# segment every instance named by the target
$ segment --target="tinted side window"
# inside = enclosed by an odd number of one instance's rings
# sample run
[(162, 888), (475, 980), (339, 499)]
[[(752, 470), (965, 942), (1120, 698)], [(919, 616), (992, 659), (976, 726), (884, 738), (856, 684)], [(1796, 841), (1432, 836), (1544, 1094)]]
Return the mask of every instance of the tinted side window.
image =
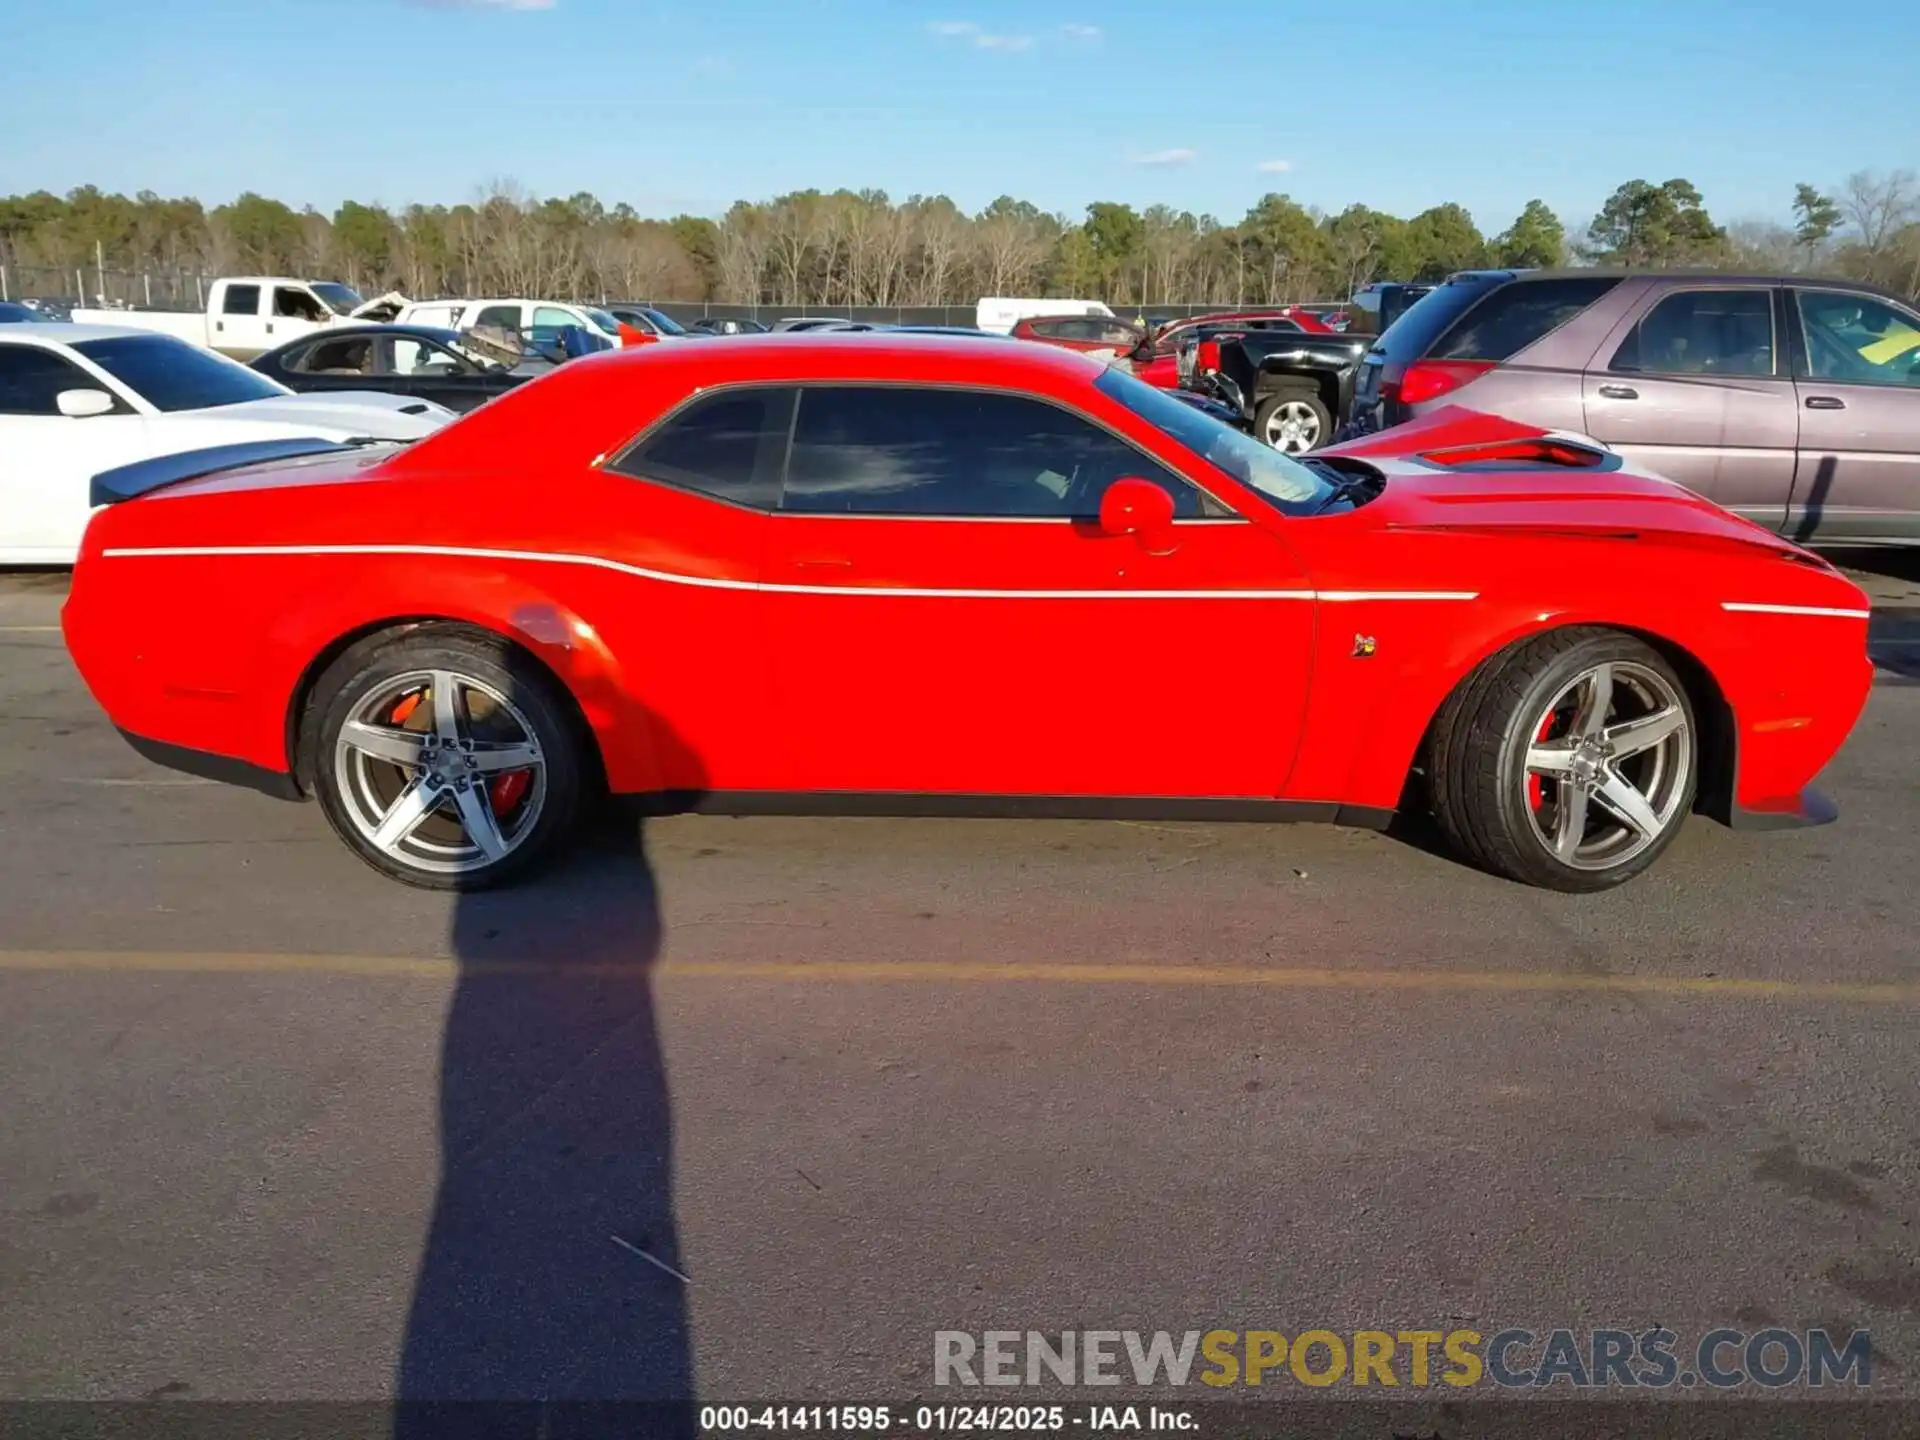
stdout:
[(222, 313), (230, 315), (256, 315), (259, 309), (260, 287), (251, 285), (230, 285), (225, 292), (222, 309)]
[(517, 332), (520, 328), (521, 311), (519, 305), (495, 305), (482, 308), (471, 322), (471, 328), (495, 327)]
[(1805, 334), (1804, 369), (1810, 377), (1847, 383), (1880, 384), (1920, 387), (1920, 318), (1873, 297), (1836, 291), (1804, 290), (1795, 292)]
[(58, 416), (57, 396), (62, 390), (82, 388), (101, 389), (100, 384), (57, 354), (37, 347), (20, 345), (0, 345), (0, 415)]
[(1198, 491), (1116, 436), (1056, 406), (1018, 396), (958, 389), (847, 386), (810, 388), (801, 392), (782, 508), (803, 513), (914, 515), (968, 517), (1089, 517), (1097, 513), (1100, 494), (1111, 481), (1127, 474), (1151, 479), (1174, 495), (1177, 516), (1192, 518), (1206, 514)]
[(1770, 376), (1775, 373), (1772, 294), (1765, 289), (1679, 291), (1660, 299), (1631, 332), (1610, 361), (1610, 370), (1632, 373)]
[(323, 340), (288, 357), (284, 365), (290, 372), (308, 374), (363, 375), (373, 373), (373, 342), (370, 338), (344, 339)]
[(723, 391), (694, 401), (647, 435), (607, 467), (619, 473), (656, 480), (742, 505), (771, 510), (778, 504), (780, 469), (790, 427), (794, 391), (782, 388)]
[(1432, 359), (1502, 362), (1554, 331), (1606, 294), (1618, 282), (1614, 278), (1578, 278), (1513, 282), (1496, 289), (1458, 319), (1425, 356)]

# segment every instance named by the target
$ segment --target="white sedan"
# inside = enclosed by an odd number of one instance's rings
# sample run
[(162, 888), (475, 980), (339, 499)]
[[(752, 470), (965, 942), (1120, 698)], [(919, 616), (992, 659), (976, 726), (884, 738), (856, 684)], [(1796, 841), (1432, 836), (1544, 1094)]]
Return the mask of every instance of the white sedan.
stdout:
[(421, 438), (454, 417), (448, 408), (414, 398), (371, 391), (299, 395), (238, 363), (170, 336), (121, 327), (50, 323), (0, 327), (0, 565), (72, 565), (92, 511), (89, 484), (95, 474), (143, 460), (240, 442), (295, 438), (404, 441)]

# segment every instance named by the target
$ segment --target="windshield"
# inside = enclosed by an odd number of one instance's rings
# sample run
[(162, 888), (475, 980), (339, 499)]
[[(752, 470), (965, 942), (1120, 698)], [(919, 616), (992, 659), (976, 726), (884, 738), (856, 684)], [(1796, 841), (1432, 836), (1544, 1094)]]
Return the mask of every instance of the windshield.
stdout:
[(115, 378), (162, 413), (217, 407), (284, 396), (292, 392), (234, 361), (170, 336), (119, 337), (76, 342), (73, 349)]
[(351, 287), (335, 282), (315, 282), (308, 287), (331, 309), (338, 315), (347, 316), (356, 308), (364, 303), (363, 297)]
[(618, 337), (621, 323), (607, 311), (590, 307), (583, 307), (581, 313), (585, 315), (593, 325), (607, 335), (613, 337)]
[(672, 335), (685, 335), (685, 329), (670, 317), (655, 309), (648, 308), (640, 311), (648, 317), (661, 333)]
[(1248, 435), (1119, 370), (1110, 368), (1095, 383), (1100, 391), (1210, 463), (1257, 492), (1285, 513), (1311, 514), (1336, 493), (1334, 488), (1305, 466)]

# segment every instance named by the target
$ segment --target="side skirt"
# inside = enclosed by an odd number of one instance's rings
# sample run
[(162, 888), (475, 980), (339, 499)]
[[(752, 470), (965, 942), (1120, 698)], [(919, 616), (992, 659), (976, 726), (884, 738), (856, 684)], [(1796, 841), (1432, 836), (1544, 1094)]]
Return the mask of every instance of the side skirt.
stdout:
[(679, 790), (617, 797), (623, 802), (651, 815), (685, 814), (904, 817), (1142, 819), (1255, 822), (1317, 822), (1384, 831), (1396, 813), (1391, 809), (1326, 802), (1202, 797), (1067, 796), (833, 791), (808, 792)]

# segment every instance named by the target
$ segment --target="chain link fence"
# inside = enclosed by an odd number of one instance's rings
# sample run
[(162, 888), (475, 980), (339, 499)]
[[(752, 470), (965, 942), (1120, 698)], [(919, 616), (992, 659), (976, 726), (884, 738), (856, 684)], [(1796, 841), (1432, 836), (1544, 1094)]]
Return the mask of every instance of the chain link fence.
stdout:
[[(88, 266), (68, 270), (54, 267), (0, 265), (0, 300), (47, 299), (74, 306), (201, 311), (216, 276), (179, 269), (135, 270)], [(667, 300), (642, 301), (684, 325), (705, 317), (752, 320), (766, 323), (797, 316), (829, 317), (890, 325), (973, 326), (977, 315), (973, 304), (903, 306), (794, 305)], [(1237, 301), (1112, 304), (1113, 313), (1124, 319), (1168, 319), (1243, 308)], [(421, 295), (410, 297), (422, 300), (446, 297)], [(1344, 302), (1326, 301), (1316, 303), (1330, 307)], [(600, 303), (621, 297), (601, 296)]]
[(0, 265), (0, 300), (45, 299), (76, 306), (194, 311), (204, 310), (206, 294), (214, 278), (191, 271), (158, 269), (140, 271), (89, 266), (69, 270), (51, 267)]

